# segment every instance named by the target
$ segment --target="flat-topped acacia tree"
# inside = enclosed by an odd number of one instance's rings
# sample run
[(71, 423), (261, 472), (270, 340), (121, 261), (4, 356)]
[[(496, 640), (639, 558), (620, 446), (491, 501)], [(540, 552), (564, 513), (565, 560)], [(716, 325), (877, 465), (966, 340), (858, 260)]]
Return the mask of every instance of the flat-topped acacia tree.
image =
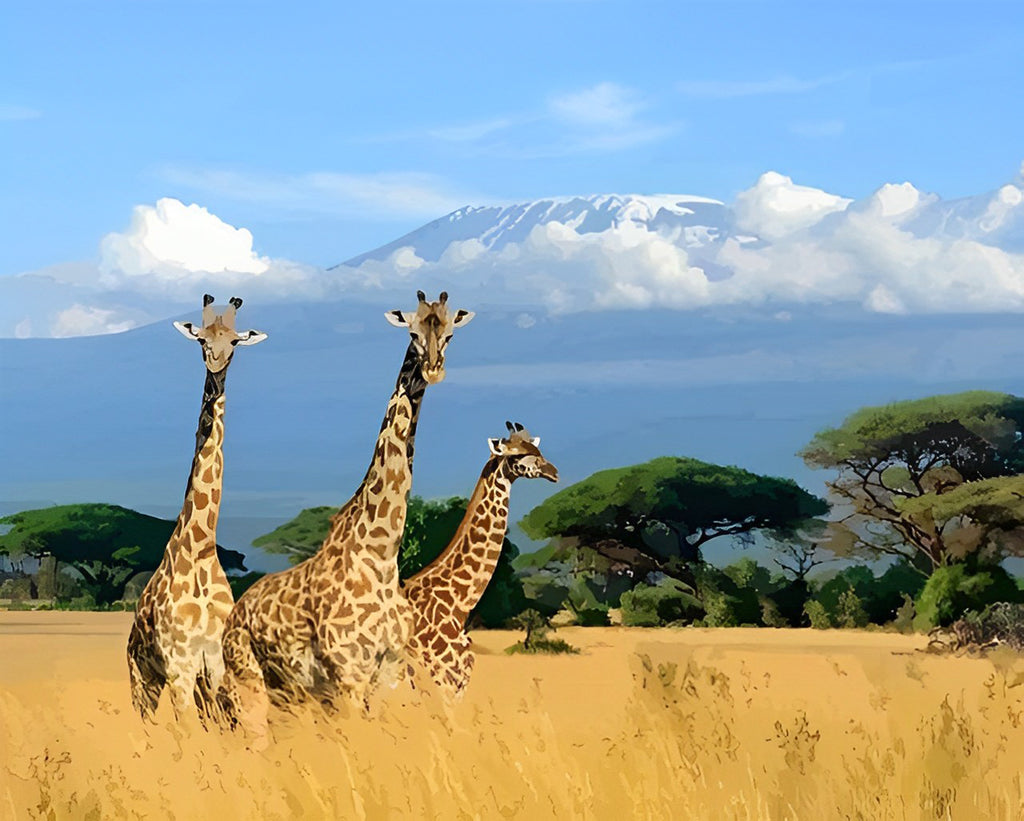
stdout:
[(666, 456), (633, 466), (600, 471), (554, 495), (532, 510), (519, 524), (531, 538), (557, 538), (566, 546), (590, 549), (607, 558), (627, 565), (636, 573), (662, 572), (692, 585), (694, 565), (702, 562), (701, 548), (713, 539), (768, 531), (780, 537), (795, 533), (805, 522), (828, 512), (827, 504), (789, 479), (758, 475), (737, 467), (720, 466), (690, 458)]
[(819, 432), (800, 454), (808, 466), (835, 470), (838, 476), (827, 484), (841, 519), (831, 527), (830, 551), (876, 555), (893, 555), (904, 559), (926, 576), (942, 566), (969, 558), (995, 564), (1006, 555), (1021, 555), (1024, 538), (1024, 440), (1024, 398), (980, 390), (861, 408), (839, 426)]

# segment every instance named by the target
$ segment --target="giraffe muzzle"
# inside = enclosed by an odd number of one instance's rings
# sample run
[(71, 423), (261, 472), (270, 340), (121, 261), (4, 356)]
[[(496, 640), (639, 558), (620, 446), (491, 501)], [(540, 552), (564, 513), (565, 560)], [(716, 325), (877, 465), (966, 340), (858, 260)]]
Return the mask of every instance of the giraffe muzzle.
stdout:
[(559, 479), (557, 468), (553, 465), (548, 463), (541, 467), (540, 472), (541, 477), (550, 481), (557, 483)]

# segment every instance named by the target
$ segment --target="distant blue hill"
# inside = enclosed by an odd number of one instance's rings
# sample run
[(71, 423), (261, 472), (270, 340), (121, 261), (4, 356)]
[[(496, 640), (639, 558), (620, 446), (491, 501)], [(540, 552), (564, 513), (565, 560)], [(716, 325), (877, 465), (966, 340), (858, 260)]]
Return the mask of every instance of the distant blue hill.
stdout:
[[(742, 312), (617, 311), (553, 317), (468, 304), (479, 316), (450, 343), (447, 381), (427, 389), (417, 442), (413, 492), (428, 497), (468, 494), (487, 456), (486, 438), (502, 434), (506, 418), (521, 422), (542, 439), (545, 454), (559, 467), (563, 486), (602, 469), (675, 453), (794, 479), (821, 494), (827, 475), (807, 470), (795, 453), (815, 432), (864, 405), (975, 388), (1021, 393), (1024, 380), (1017, 315), (885, 316), (840, 307), (770, 318)], [(189, 470), (203, 381), (201, 354), (166, 322), (115, 335), (61, 339), (0, 340), (0, 414), (4, 434), (0, 442), (0, 510), (6, 512), (50, 502), (107, 501), (162, 516), (176, 516)], [(309, 505), (341, 505), (363, 475), (408, 338), (385, 322), (382, 313), (411, 305), (336, 303), (246, 306), (245, 323), (271, 334), (262, 346), (239, 350), (228, 377), (224, 527), (244, 540), (265, 532)], [(517, 518), (558, 487), (522, 480), (513, 491), (513, 518)], [(220, 533), (222, 543), (245, 551), (248, 545), (233, 542)]]

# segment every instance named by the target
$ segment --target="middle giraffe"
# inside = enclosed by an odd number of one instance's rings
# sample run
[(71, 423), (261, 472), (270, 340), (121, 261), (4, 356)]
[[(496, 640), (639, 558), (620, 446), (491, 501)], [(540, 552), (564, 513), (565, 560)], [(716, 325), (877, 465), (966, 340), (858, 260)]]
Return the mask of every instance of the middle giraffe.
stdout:
[[(403, 593), (413, 610), (413, 629), (408, 643), (412, 662), (426, 672), (446, 697), (458, 696), (468, 683), (474, 660), (464, 628), (470, 613), (482, 597), (497, 567), (508, 525), (510, 491), (513, 482), (521, 477), (558, 481), (558, 471), (539, 451), (540, 438), (532, 438), (522, 425), (507, 422), (508, 439), (488, 439), (491, 456), (485, 465), (468, 504), (466, 512), (450, 543), (437, 559), (404, 582)], [(415, 680), (416, 666), (410, 666), (411, 679)]]
[(263, 577), (240, 597), (229, 617), (222, 642), (226, 673), (218, 700), (226, 720), (261, 734), (266, 728), (268, 702), (283, 706), (312, 697), (327, 705), (346, 695), (364, 702), (379, 681), (395, 675), (409, 635), (412, 614), (399, 589), (397, 555), (404, 529), (411, 481), (414, 435), (425, 386), (444, 380), (444, 354), (455, 327), (463, 327), (475, 316), (471, 311), (449, 310), (445, 291), (436, 302), (428, 302), (420, 290), (416, 312), (391, 311), (385, 315), (391, 324), (409, 329), (411, 339), (393, 394), (390, 398), (368, 471), (353, 497), (333, 517), (329, 533), (316, 555), (290, 569)]

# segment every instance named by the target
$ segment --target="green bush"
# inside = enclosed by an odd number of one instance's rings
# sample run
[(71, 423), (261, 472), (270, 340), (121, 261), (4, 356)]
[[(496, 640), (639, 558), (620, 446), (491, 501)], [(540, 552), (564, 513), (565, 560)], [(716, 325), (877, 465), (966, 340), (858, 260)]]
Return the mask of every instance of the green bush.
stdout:
[(843, 628), (859, 628), (868, 625), (868, 616), (861, 599), (854, 590), (851, 588), (841, 594), (837, 603), (835, 621), (837, 626)]
[[(706, 612), (700, 624), (707, 627), (720, 627), (746, 625), (757, 625), (761, 624), (762, 608), (758, 589), (759, 584), (767, 584), (768, 573), (747, 558), (723, 570), (707, 565), (700, 567), (696, 573), (697, 587)], [(753, 586), (741, 586), (737, 579), (741, 582)]]
[(804, 613), (808, 617), (811, 627), (815, 629), (828, 629), (834, 626), (832, 621), (823, 604), (815, 599), (811, 599), (806, 602), (804, 606)]
[(620, 602), (622, 617), (622, 623), (627, 626), (640, 626), (647, 627), (664, 625), (673, 622), (691, 622), (703, 613), (703, 608), (696, 598), (683, 590), (674, 582), (666, 581), (656, 585), (641, 584), (621, 595)]
[(1015, 602), (1022, 598), (1015, 582), (1003, 568), (998, 566), (983, 566), (974, 571), (965, 564), (953, 564), (936, 569), (923, 587), (916, 602), (917, 614), (914, 621), (915, 629), (928, 630), (938, 626), (948, 626), (969, 610), (982, 610), (987, 605), (1000, 601)]

